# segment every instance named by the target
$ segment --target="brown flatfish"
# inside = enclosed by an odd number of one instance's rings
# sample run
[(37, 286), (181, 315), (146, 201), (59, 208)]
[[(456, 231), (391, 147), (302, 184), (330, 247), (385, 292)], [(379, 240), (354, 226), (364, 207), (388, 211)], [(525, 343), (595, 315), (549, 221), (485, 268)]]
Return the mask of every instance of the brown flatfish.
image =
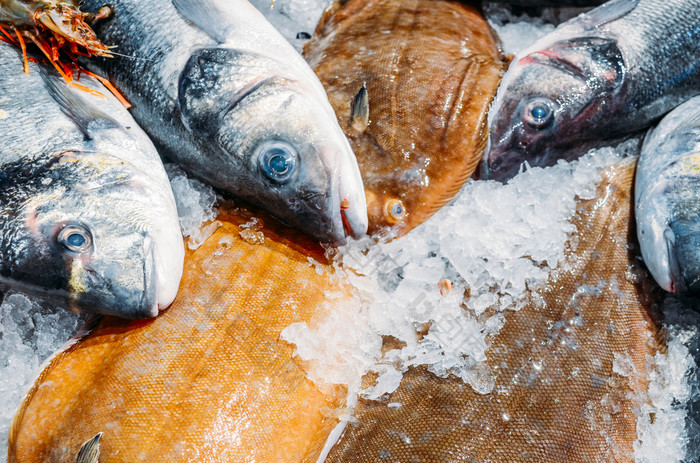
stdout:
[[(345, 403), (345, 389), (320, 390), (305, 378), (305, 371), (292, 356), (293, 347), (279, 340), (280, 331), (293, 322), (308, 321), (321, 305), (342, 301), (344, 292), (324, 260), (323, 248), (297, 233), (276, 231), (266, 219), (264, 226), (221, 210), (219, 217), (222, 226), (195, 251), (188, 251), (180, 292), (173, 305), (154, 320), (134, 322), (105, 317), (90, 334), (51, 358), (19, 409), (10, 433), (9, 462), (75, 462), (82, 444), (101, 432), (99, 462), (156, 462), (193, 461), (298, 462), (315, 461), (330, 430), (338, 423), (332, 411)], [(327, 290), (339, 295), (337, 299), (324, 294)]]
[(487, 22), (476, 8), (455, 1), (429, 0), (350, 0), (334, 3), (325, 12), (311, 41), (306, 45), (304, 54), (326, 89), (329, 99), (358, 159), (368, 202), (369, 232), (374, 233), (386, 226), (395, 226), (398, 235), (404, 234), (427, 219), (454, 196), (475, 170), (486, 143), (486, 115), (505, 66), (498, 42)]
[[(595, 199), (580, 202), (575, 220), (578, 243), (571, 242), (566, 262), (553, 272), (547, 285), (535, 294), (531, 303), (519, 311), (508, 313), (506, 324), (494, 339), (487, 354), (487, 362), (494, 375), (495, 387), (492, 393), (480, 395), (456, 378), (439, 378), (421, 368), (409, 370), (387, 402), (401, 404), (400, 408), (389, 407), (386, 402), (361, 401), (355, 413), (359, 425), (348, 424), (344, 434), (331, 452), (328, 462), (602, 462), (634, 462), (633, 444), (636, 439), (635, 393), (646, 392), (648, 372), (645, 357), (654, 354), (658, 345), (657, 323), (652, 315), (657, 293), (628, 244), (634, 242), (630, 213), (630, 191), (635, 161), (627, 160), (606, 170)], [(624, 376), (613, 371), (614, 360), (637, 373)]]

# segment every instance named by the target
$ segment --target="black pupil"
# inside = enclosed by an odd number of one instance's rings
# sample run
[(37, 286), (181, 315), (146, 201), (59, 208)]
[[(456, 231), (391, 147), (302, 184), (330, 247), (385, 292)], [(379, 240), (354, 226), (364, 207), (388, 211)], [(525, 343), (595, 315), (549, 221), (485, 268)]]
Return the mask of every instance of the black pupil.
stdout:
[(67, 238), (67, 243), (72, 246), (76, 247), (80, 247), (86, 242), (85, 237), (78, 233), (71, 233)]
[(285, 173), (288, 169), (288, 160), (286, 156), (282, 153), (278, 153), (272, 155), (269, 160), (268, 164), (272, 172), (277, 174), (281, 174)]
[(394, 214), (398, 216), (402, 214), (403, 211), (401, 205), (397, 204), (394, 207)]
[(543, 105), (539, 105), (532, 108), (531, 113), (532, 117), (538, 120), (541, 120), (546, 118), (547, 114), (547, 107), (546, 109)]

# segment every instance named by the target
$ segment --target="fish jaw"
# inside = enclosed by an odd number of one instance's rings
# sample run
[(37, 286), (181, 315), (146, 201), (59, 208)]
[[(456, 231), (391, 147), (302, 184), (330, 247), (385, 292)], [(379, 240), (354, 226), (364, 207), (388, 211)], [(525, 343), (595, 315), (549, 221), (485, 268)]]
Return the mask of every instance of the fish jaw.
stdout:
[[(345, 244), (346, 235), (350, 236), (355, 239), (359, 239), (367, 233), (368, 227), (368, 219), (367, 206), (363, 183), (358, 164), (347, 140), (343, 137), (346, 147), (345, 153), (340, 155), (340, 166), (337, 171), (336, 175), (339, 180), (340, 215), (342, 213), (343, 226), (344, 232), (342, 237), (338, 233), (336, 239), (336, 244)], [(351, 156), (346, 153), (351, 153)]]

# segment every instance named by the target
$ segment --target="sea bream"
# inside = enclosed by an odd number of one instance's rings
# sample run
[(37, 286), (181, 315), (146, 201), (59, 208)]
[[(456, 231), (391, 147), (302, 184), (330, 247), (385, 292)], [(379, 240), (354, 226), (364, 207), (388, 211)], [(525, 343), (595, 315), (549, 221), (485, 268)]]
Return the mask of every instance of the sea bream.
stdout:
[(324, 14), (311, 41), (305, 47), (304, 55), (322, 82), (360, 164), (366, 192), (370, 234), (389, 227), (398, 235), (405, 234), (424, 221), (455, 196), (477, 167), (486, 143), (486, 114), (505, 67), (498, 40), (478, 8), (454, 1), (408, 0), (351, 0), (334, 3)]
[(86, 76), (79, 80), (81, 84), (105, 96), (101, 97), (67, 86), (61, 77), (30, 61), (28, 76), (17, 63), (23, 55), (11, 45), (0, 43), (0, 246), (0, 283), (79, 310), (132, 318), (152, 317), (172, 302), (177, 291), (182, 271), (184, 252), (175, 204), (170, 184), (154, 146), (121, 105), (99, 82)]
[(481, 172), (486, 179), (506, 180), (517, 174), (525, 161), (531, 166), (553, 165), (558, 159), (574, 159), (591, 147), (613, 143), (645, 129), (674, 107), (700, 92), (700, 0), (613, 0), (565, 23), (516, 56), (504, 78), (489, 114), (490, 137)]
[[(133, 105), (132, 114), (164, 151), (166, 156), (196, 177), (268, 211), (283, 222), (324, 241), (343, 243), (347, 234), (359, 238), (367, 229), (366, 206), (360, 173), (354, 155), (337, 122), (321, 84), (301, 57), (247, 0), (143, 0), (137, 1), (117, 0), (112, 3), (116, 14), (95, 26), (98, 37), (122, 55), (111, 59), (89, 60), (86, 64), (107, 74)], [(96, 12), (103, 2), (87, 0), (85, 10)]]
[(636, 176), (635, 195), (637, 232), (644, 260), (658, 284), (666, 290), (679, 294), (685, 293), (700, 294), (700, 97), (695, 97), (675, 109), (662, 119), (658, 126), (648, 133), (642, 147)]

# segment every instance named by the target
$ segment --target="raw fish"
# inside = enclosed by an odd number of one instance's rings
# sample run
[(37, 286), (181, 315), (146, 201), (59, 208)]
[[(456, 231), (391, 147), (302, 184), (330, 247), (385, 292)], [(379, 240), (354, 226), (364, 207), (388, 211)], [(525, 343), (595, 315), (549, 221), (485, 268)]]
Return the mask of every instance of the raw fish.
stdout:
[[(95, 25), (98, 36), (123, 55), (110, 59), (90, 60), (85, 64), (107, 74), (133, 105), (132, 114), (163, 150), (167, 158), (178, 163), (192, 175), (268, 211), (282, 221), (319, 239), (334, 243), (344, 243), (347, 234), (356, 237), (364, 235), (367, 227), (366, 206), (360, 173), (353, 153), (337, 122), (320, 83), (303, 59), (246, 0), (114, 0), (114, 16)], [(102, 0), (87, 0), (84, 9), (95, 12), (102, 4)]]
[(325, 264), (323, 247), (287, 230), (280, 233), (254, 220), (228, 207), (217, 216), (222, 226), (195, 251), (188, 251), (180, 293), (171, 308), (152, 321), (130, 323), (107, 317), (86, 337), (68, 347), (50, 360), (18, 411), (10, 433), (9, 462), (74, 462), (81, 445), (101, 431), (99, 462), (178, 461), (315, 462), (331, 429), (337, 424), (338, 407), (344, 406), (345, 389), (320, 390), (305, 378), (304, 368), (292, 357), (293, 347), (279, 340), (280, 331), (295, 321), (308, 321), (324, 303), (332, 307), (345, 301), (347, 288), (339, 284), (330, 267)]
[(700, 292), (700, 97), (695, 97), (675, 109), (662, 120), (659, 125), (648, 133), (643, 145), (636, 176), (635, 193), (637, 232), (644, 260), (658, 284), (666, 290), (679, 294)]
[(495, 383), (494, 391), (481, 395), (455, 377), (439, 378), (421, 368), (414, 368), (405, 373), (400, 387), (384, 401), (361, 401), (354, 413), (357, 423), (348, 424), (344, 434), (331, 452), (327, 462), (487, 462), (634, 462), (633, 445), (637, 437), (637, 418), (635, 414), (646, 391), (649, 372), (648, 356), (654, 354), (660, 341), (652, 309), (658, 292), (628, 244), (633, 238), (631, 211), (631, 185), (634, 174), (634, 159), (628, 159), (606, 170), (597, 197), (580, 203), (579, 213), (574, 219), (577, 229), (568, 258), (551, 276), (550, 283), (536, 293), (524, 308), (507, 314), (505, 325), (491, 342), (486, 361)]
[(684, 101), (700, 92), (700, 0), (612, 0), (565, 23), (516, 56), (504, 78), (489, 115), (489, 145), (484, 155), (483, 177), (504, 181), (517, 174), (525, 161), (531, 166), (553, 165), (558, 159), (574, 159), (592, 147), (605, 146), (648, 128), (663, 115)]
[(486, 113), (499, 82), (505, 65), (498, 43), (489, 25), (477, 9), (455, 1), (405, 0), (350, 0), (344, 3), (336, 2), (324, 13), (313, 38), (306, 46), (304, 54), (326, 89), (340, 125), (350, 141), (361, 168), (368, 203), (369, 229), (372, 234), (385, 227), (393, 227), (397, 235), (403, 235), (427, 219), (456, 194), (478, 165), (486, 140)]
[(104, 96), (98, 96), (67, 86), (60, 78), (35, 63), (29, 63), (30, 72), (27, 76), (17, 64), (22, 54), (10, 45), (0, 42), (0, 233), (0, 283), (78, 310), (132, 318), (154, 317), (174, 299), (180, 281), (184, 256), (182, 237), (171, 187), (155, 147), (122, 106), (100, 83), (85, 75), (80, 84)]

